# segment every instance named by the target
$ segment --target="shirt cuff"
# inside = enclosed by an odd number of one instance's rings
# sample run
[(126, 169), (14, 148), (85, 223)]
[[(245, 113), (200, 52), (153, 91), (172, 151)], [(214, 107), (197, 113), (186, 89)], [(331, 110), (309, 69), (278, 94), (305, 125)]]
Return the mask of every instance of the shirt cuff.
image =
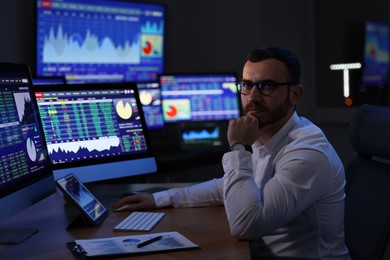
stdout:
[(161, 191), (152, 194), (154, 198), (156, 206), (156, 208), (160, 208), (167, 207), (171, 205), (170, 198), (168, 191)]
[(244, 151), (230, 151), (232, 152), (225, 153), (222, 159), (222, 163), (225, 174), (233, 171), (236, 169), (252, 169), (252, 156), (253, 155), (248, 152)]

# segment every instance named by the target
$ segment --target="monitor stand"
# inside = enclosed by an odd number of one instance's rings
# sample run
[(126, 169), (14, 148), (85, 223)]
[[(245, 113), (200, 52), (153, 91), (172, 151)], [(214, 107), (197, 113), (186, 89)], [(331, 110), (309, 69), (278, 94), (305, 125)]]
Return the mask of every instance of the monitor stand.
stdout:
[(22, 242), (38, 232), (38, 229), (32, 228), (0, 228), (0, 243), (14, 244)]

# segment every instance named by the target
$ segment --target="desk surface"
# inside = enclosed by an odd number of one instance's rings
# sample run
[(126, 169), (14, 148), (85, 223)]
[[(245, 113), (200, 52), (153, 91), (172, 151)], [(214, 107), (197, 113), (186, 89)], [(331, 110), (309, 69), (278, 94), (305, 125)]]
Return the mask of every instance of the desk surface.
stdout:
[[(29, 227), (38, 228), (39, 232), (20, 244), (10, 245), (0, 245), (0, 255), (2, 259), (75, 259), (67, 248), (65, 243), (79, 239), (102, 238), (107, 237), (138, 234), (145, 234), (145, 232), (112, 232), (113, 227), (127, 216), (130, 212), (112, 212), (100, 227), (82, 227), (66, 230), (66, 227), (76, 215), (75, 209), (64, 202), (62, 193), (58, 190), (56, 193), (2, 223), (2, 227)], [(135, 259), (250, 259), (248, 243), (244, 241), (238, 241), (231, 237), (224, 208), (220, 207), (194, 208), (177, 209), (171, 208), (156, 210), (167, 213), (163, 220), (149, 233), (175, 231), (179, 232), (201, 247), (200, 250), (183, 251), (137, 256)], [(148, 185), (101, 185), (90, 190), (110, 209), (113, 202), (117, 199), (119, 194), (129, 190), (138, 190), (151, 187)], [(182, 186), (185, 184), (179, 184), (175, 186)]]

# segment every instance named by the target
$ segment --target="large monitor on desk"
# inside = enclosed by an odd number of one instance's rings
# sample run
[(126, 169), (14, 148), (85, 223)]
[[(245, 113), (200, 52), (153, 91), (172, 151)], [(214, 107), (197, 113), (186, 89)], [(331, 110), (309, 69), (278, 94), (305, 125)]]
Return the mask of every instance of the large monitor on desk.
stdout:
[(138, 81), (146, 81), (157, 80), (157, 75), (163, 72), (164, 62), (165, 6), (161, 4), (118, 0), (36, 0), (36, 76), (65, 76), (68, 83)]
[[(30, 71), (27, 65), (17, 64), (8, 64), (0, 63), (0, 222), (3, 220), (24, 209), (47, 196), (55, 191), (55, 186), (48, 158), (46, 147), (44, 142), (43, 133), (40, 126), (38, 112), (32, 90)], [(0, 229), (0, 242), (2, 242), (6, 233), (3, 229)], [(13, 231), (11, 235), (15, 235), (16, 231)]]
[(75, 174), (82, 182), (92, 182), (132, 176), (137, 175), (155, 173), (157, 169), (156, 161), (152, 152), (149, 137), (136, 83), (130, 82), (126, 83), (104, 83), (57, 85), (41, 85), (34, 88), (50, 160), (53, 168), (55, 180), (71, 173)]

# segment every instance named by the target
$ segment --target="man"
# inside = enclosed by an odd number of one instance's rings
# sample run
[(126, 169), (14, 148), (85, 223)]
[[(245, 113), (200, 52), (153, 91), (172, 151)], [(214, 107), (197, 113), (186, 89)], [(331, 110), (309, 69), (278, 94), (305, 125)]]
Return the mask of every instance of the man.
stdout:
[(113, 205), (114, 209), (126, 204), (130, 204), (130, 210), (150, 209), (171, 206), (177, 207), (208, 206), (224, 204), (232, 235), (237, 238), (250, 240), (252, 258), (280, 256), (301, 259), (349, 259), (348, 251), (344, 243), (344, 191), (345, 179), (343, 166), (337, 154), (320, 129), (306, 119), (298, 116), (295, 109), (303, 93), (303, 87), (299, 84), (300, 76), (300, 64), (297, 57), (286, 49), (278, 48), (268, 48), (251, 51), (244, 62), (242, 82), (237, 83), (245, 115), (240, 118), (230, 121), (227, 136), (231, 151), (224, 154), (222, 161), (224, 172), (224, 177), (181, 189), (173, 189), (149, 195), (136, 195), (123, 198)]

